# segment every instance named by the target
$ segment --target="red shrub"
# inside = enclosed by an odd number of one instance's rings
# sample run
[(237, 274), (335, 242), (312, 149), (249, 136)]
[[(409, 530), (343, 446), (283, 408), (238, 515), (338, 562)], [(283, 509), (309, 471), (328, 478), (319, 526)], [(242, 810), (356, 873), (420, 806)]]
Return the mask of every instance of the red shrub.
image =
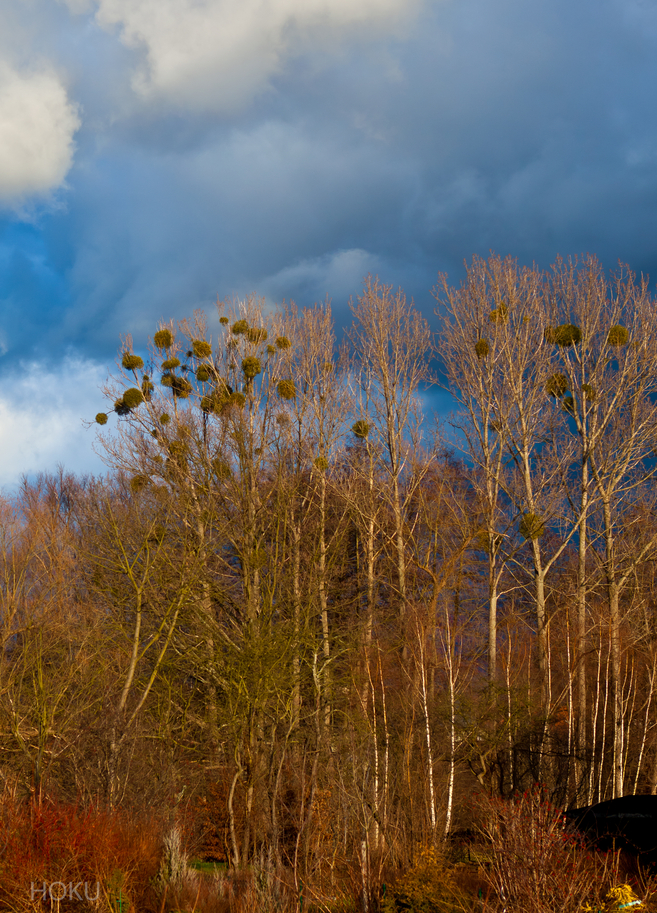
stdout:
[(483, 799), (481, 831), (489, 843), (490, 860), (484, 871), (491, 890), (492, 908), (514, 913), (578, 913), (589, 906), (593, 909), (603, 909), (607, 892), (618, 881), (618, 855), (605, 856), (588, 850), (581, 839), (565, 831), (562, 813), (548, 802), (539, 788), (510, 800)]
[(78, 899), (65, 901), (62, 885), (87, 885), (88, 896), (97, 894), (109, 904), (117, 894), (134, 908), (145, 909), (152, 900), (150, 883), (158, 868), (161, 827), (153, 820), (139, 819), (124, 811), (87, 808), (47, 801), (38, 807), (5, 797), (0, 803), (0, 908), (18, 911), (39, 909), (44, 883), (47, 891), (45, 904), (50, 905), (48, 894), (51, 885), (59, 883), (60, 887), (53, 888), (53, 896), (63, 896), (59, 911), (82, 909)]

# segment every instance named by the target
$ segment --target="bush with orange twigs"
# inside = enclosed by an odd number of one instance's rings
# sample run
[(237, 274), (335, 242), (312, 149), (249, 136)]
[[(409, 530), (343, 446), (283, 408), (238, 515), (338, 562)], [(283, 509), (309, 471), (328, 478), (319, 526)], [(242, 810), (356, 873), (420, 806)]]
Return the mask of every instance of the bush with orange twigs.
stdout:
[(60, 912), (83, 909), (74, 893), (71, 898), (71, 885), (79, 885), (83, 898), (99, 896), (95, 909), (113, 910), (120, 898), (123, 908), (147, 910), (155, 904), (154, 876), (157, 872), (161, 842), (161, 827), (154, 819), (140, 819), (123, 811), (92, 808), (84, 809), (75, 805), (46, 801), (40, 807), (5, 797), (0, 803), (0, 909), (21, 912), (49, 909), (52, 885), (60, 885), (52, 891), (53, 898), (61, 897)]
[(489, 901), (492, 909), (512, 913), (579, 913), (584, 909), (603, 910), (609, 892), (619, 880), (619, 854), (602, 854), (588, 849), (581, 838), (565, 830), (563, 814), (548, 802), (542, 790), (536, 788), (510, 800), (482, 799), (481, 831), (488, 844), (489, 863), (484, 868), (484, 875), (490, 887)]

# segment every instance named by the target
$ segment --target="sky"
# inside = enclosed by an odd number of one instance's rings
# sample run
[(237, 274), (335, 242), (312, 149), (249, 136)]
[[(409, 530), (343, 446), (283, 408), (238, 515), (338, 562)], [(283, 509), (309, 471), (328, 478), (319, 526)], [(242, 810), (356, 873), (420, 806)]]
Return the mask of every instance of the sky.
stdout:
[(609, 269), (622, 260), (657, 283), (657, 0), (219, 0), (1, 0), (0, 15), (0, 485), (11, 491), (23, 474), (54, 470), (58, 463), (75, 472), (103, 472), (88, 420), (105, 406), (100, 388), (115, 362), (122, 335), (131, 334), (138, 350), (162, 320), (180, 319), (221, 299), (257, 292), (271, 303), (291, 298), (304, 307), (330, 297), (338, 325), (349, 322), (348, 302), (369, 272), (404, 290), (435, 325), (431, 292), (440, 271), (459, 285), (465, 260), (493, 251), (547, 268), (557, 255), (596, 254)]

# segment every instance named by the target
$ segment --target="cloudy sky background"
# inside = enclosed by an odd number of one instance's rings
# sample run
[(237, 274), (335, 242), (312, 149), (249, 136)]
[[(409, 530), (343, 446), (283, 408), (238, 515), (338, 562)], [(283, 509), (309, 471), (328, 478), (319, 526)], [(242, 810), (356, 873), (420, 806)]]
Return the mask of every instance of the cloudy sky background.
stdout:
[(330, 296), (338, 321), (347, 321), (349, 295), (357, 294), (366, 272), (403, 287), (429, 317), (433, 311), (432, 289), (441, 270), (460, 283), (463, 259), (492, 250), (547, 267), (558, 254), (596, 253), (609, 268), (620, 259), (657, 280), (657, 2), (651, 0), (189, 0), (2, 0), (0, 15), (0, 484), (12, 486), (22, 474), (63, 465), (77, 471), (102, 469), (92, 449), (95, 432), (81, 424), (104, 405), (99, 387), (113, 363), (122, 333), (132, 333), (138, 349), (161, 318), (184, 317), (197, 307), (211, 308), (215, 299), (256, 291), (272, 301), (290, 297), (303, 306)]

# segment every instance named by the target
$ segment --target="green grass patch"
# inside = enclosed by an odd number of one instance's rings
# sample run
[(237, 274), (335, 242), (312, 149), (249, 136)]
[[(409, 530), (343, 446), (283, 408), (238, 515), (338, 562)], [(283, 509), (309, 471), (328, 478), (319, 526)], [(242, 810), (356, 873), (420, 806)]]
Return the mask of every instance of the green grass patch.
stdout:
[(210, 862), (198, 859), (192, 859), (189, 863), (190, 868), (203, 874), (211, 875), (220, 874), (225, 874), (227, 871), (227, 864), (223, 862)]

